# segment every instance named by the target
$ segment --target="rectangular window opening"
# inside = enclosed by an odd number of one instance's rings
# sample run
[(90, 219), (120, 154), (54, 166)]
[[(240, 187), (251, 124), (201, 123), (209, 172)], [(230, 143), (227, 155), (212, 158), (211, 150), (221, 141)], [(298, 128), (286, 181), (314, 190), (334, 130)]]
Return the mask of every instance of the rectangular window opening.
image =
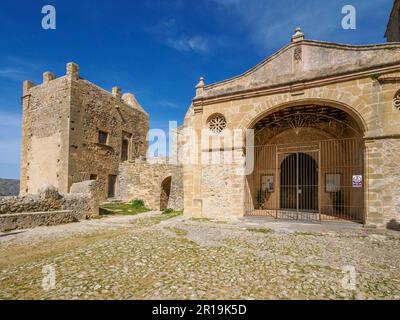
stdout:
[(122, 140), (121, 157), (121, 161), (123, 161), (123, 162), (128, 160), (129, 146), (129, 140), (125, 139)]
[(99, 143), (105, 145), (109, 144), (108, 143), (108, 133), (103, 131), (99, 131), (98, 140)]

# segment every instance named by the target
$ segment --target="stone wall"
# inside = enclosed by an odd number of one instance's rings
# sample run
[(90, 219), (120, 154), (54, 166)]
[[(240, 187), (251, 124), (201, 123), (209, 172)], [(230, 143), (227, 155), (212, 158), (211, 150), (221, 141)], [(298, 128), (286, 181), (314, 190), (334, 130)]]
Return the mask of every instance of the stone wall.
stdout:
[(375, 140), (367, 141), (367, 168), (369, 176), (367, 184), (367, 225), (382, 227), (386, 227), (391, 229), (400, 230), (400, 194), (399, 190), (400, 172), (400, 141), (397, 139), (386, 139), (382, 140)]
[(182, 167), (178, 166), (173, 166), (172, 170), (172, 174), (171, 191), (168, 203), (168, 208), (174, 209), (175, 210), (180, 211), (184, 210), (183, 195), (183, 172)]
[(70, 89), (68, 77), (65, 76), (60, 78), (44, 82), (40, 85), (36, 86), (32, 83), (28, 81), (24, 82), (23, 105), (23, 116), (20, 190), (21, 195), (37, 193), (39, 189), (47, 185), (54, 185), (59, 191), (64, 193), (68, 192), (68, 182), (67, 178), (68, 166), (68, 156), (69, 144), (68, 140), (69, 126), (69, 101)]
[(18, 229), (25, 229), (34, 228), (40, 226), (50, 226), (70, 223), (79, 221), (73, 211), (69, 210), (70, 211), (61, 211), (25, 213), (10, 214), (0, 215), (0, 232), (6, 232)]
[(181, 167), (169, 164), (165, 161), (155, 162), (150, 162), (142, 160), (124, 162), (120, 164), (119, 173), (119, 187), (118, 196), (121, 200), (130, 201), (137, 199), (143, 200), (146, 206), (154, 210), (160, 210), (160, 205), (162, 194), (162, 184), (166, 179), (171, 178), (171, 191), (167, 207), (176, 210), (183, 210), (183, 190), (182, 171)]
[(382, 155), (384, 163), (385, 190), (384, 197), (384, 226), (390, 229), (394, 229), (400, 231), (400, 194), (399, 190), (400, 172), (400, 140), (387, 139), (384, 142), (382, 150)]
[[(81, 79), (71, 81), (71, 115), (69, 177), (70, 184), (90, 179), (95, 174), (102, 190), (103, 199), (108, 198), (108, 183), (109, 177), (118, 175), (118, 169), (121, 158), (122, 141), (126, 138), (129, 142), (128, 151), (128, 160), (133, 160), (146, 155), (147, 145), (146, 137), (149, 127), (149, 119), (148, 115), (137, 102), (132, 94), (121, 95), (118, 88), (114, 88), (114, 95), (87, 81)], [(99, 130), (108, 133), (108, 140), (106, 144), (99, 144)]]
[(49, 186), (39, 190), (38, 194), (15, 197), (0, 197), (0, 230), (5, 231), (16, 229), (35, 227), (41, 225), (52, 225), (62, 223), (73, 222), (91, 218), (99, 214), (99, 200), (97, 183), (94, 181), (86, 181), (72, 186), (72, 193), (68, 194), (59, 194), (56, 188)]

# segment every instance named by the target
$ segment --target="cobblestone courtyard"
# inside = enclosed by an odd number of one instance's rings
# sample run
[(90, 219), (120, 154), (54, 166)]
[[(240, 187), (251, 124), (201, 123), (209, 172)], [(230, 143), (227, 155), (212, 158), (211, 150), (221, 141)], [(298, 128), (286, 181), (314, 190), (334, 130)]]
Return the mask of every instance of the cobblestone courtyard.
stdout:
[[(312, 225), (251, 219), (235, 223), (222, 223), (173, 217), (152, 212), (133, 216), (118, 216), (53, 227), (42, 227), (31, 230), (0, 234), (0, 299), (381, 299), (400, 299), (400, 234), (395, 232), (363, 229), (357, 226), (340, 228), (336, 225)], [(55, 266), (56, 287), (47, 291), (42, 288), (43, 267), (49, 265)], [(342, 286), (344, 266), (355, 266), (357, 290)]]

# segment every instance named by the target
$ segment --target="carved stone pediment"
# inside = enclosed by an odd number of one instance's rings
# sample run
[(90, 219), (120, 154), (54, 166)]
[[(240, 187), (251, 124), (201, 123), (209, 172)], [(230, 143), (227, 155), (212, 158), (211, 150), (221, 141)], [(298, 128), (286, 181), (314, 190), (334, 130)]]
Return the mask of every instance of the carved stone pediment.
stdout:
[(389, 44), (360, 46), (346, 45), (308, 40), (301, 40), (292, 43), (240, 76), (224, 81), (202, 87), (202, 92), (195, 99), (204, 99), (244, 92), (270, 87), (289, 86), (310, 81), (318, 81), (352, 74), (356, 75), (362, 72), (372, 72), (386, 68), (396, 68), (396, 64), (400, 69), (400, 44)]

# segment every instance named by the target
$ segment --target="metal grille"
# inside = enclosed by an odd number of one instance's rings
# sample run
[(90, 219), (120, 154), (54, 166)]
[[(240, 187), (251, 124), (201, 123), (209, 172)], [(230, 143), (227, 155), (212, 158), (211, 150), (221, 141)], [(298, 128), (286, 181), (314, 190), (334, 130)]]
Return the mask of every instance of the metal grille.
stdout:
[(269, 145), (253, 147), (255, 168), (252, 174), (247, 177), (247, 189), (246, 214), (253, 216), (267, 216), (279, 219), (323, 221), (351, 221), (363, 223), (364, 217), (363, 197), (364, 193), (364, 145), (362, 139), (344, 139), (342, 140), (331, 140), (292, 145)]

